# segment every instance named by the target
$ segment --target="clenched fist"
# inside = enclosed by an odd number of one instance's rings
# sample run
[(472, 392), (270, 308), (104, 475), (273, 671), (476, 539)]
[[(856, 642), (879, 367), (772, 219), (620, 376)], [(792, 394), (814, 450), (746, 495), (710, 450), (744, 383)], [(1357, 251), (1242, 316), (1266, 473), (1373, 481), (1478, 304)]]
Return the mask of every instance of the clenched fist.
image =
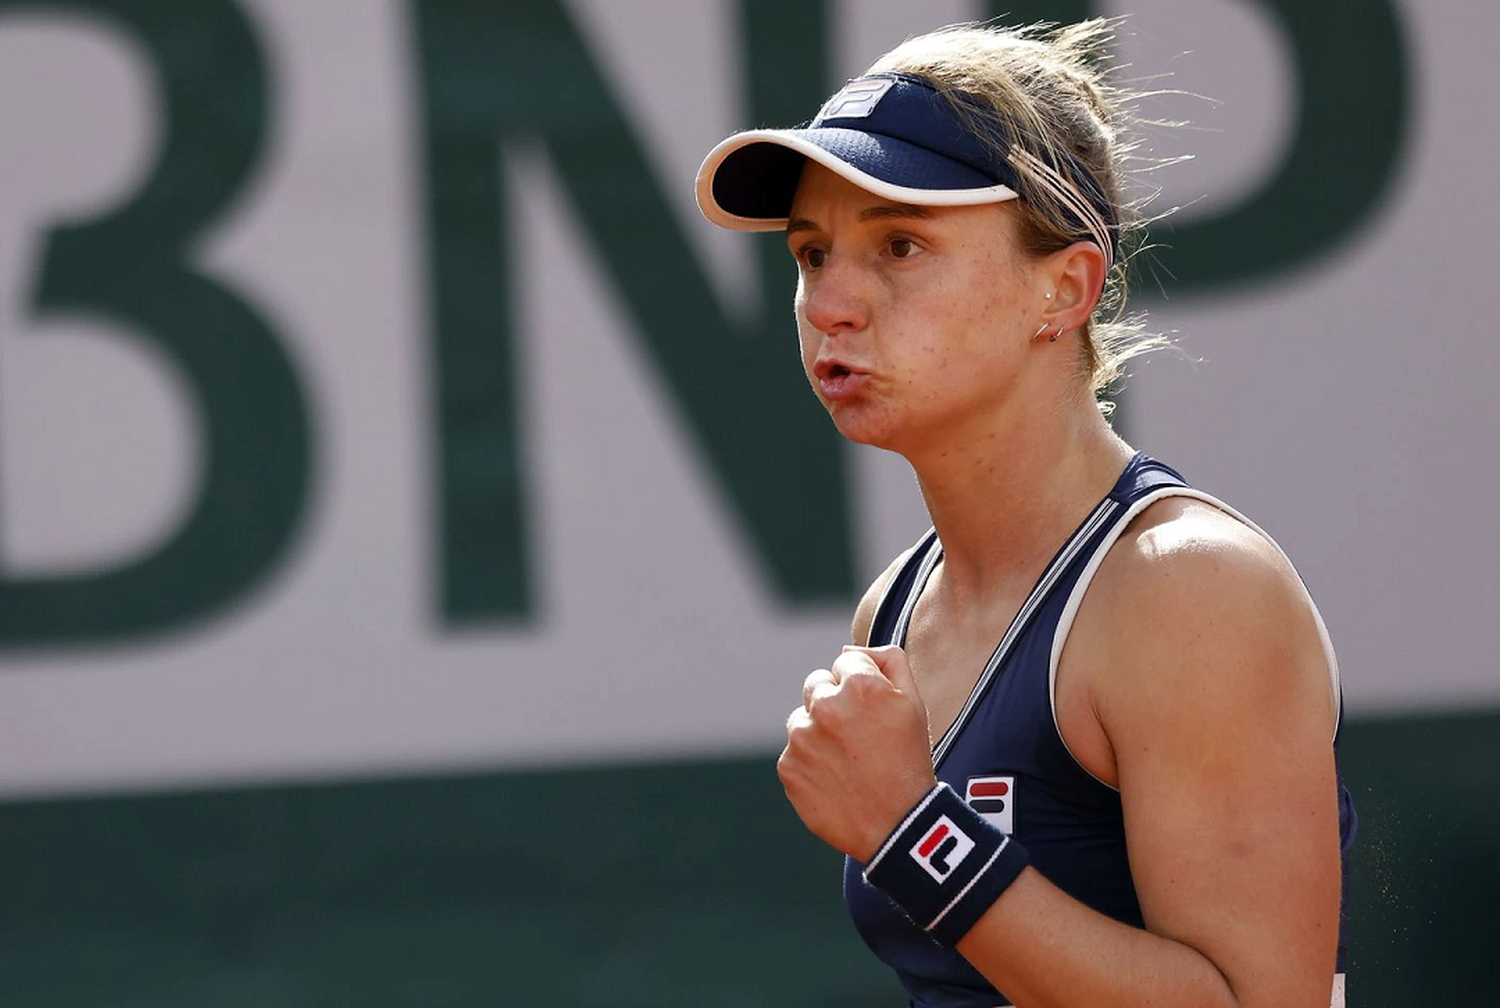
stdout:
[(778, 772), (788, 797), (804, 824), (820, 839), (860, 861), (867, 861), (902, 818), (935, 784), (930, 754), (927, 715), (902, 649), (892, 646), (873, 648), (846, 646), (830, 668), (815, 670), (803, 683), (803, 705), (791, 713), (787, 723), (788, 742), (778, 762)]

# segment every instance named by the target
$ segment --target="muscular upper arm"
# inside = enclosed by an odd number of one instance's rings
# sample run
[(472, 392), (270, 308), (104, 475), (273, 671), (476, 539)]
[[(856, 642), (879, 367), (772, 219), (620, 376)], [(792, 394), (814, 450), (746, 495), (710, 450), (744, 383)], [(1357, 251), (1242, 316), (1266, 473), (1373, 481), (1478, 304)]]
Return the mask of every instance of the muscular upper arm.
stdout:
[(856, 608), (852, 622), (850, 643), (863, 646), (869, 643), (869, 635), (876, 611), (891, 581), (895, 577), (910, 554), (909, 550), (897, 557), (872, 583), (866, 591)]
[(1244, 1005), (1326, 1004), (1337, 939), (1340, 877), (1336, 784), (1331, 741), (1336, 713), (1320, 638), (1294, 573), (1273, 546), (1231, 519), (1196, 507), (1180, 508), (1166, 520), (1121, 540), (1099, 573), (1101, 594), (1091, 618), (1109, 636), (1107, 674), (1099, 675), (1092, 690), (1096, 713), (1113, 753), (1122, 799), (1131, 867), (1148, 930), (1195, 947), (1219, 968)]

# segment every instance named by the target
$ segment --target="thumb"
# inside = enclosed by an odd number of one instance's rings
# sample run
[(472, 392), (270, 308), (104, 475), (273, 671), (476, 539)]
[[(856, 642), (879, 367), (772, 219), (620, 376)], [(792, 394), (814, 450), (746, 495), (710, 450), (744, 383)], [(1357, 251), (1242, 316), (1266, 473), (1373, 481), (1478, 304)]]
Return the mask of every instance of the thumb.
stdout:
[(898, 691), (919, 696), (919, 692), (903, 649), (895, 645), (885, 645), (878, 647), (868, 647), (852, 645), (845, 645), (842, 650), (846, 652), (854, 651), (868, 656)]

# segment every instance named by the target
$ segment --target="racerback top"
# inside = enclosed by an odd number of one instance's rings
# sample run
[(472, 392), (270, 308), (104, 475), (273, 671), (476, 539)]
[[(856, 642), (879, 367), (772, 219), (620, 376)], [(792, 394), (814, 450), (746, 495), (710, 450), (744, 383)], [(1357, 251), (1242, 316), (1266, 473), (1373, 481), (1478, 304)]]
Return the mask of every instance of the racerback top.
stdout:
[[(1112, 488), (1051, 560), (990, 658), (955, 721), (933, 748), (935, 774), (1028, 850), (1031, 865), (1054, 884), (1091, 908), (1137, 928), (1144, 925), (1129, 866), (1119, 792), (1088, 773), (1067, 750), (1055, 721), (1052, 699), (1058, 659), (1083, 595), (1105, 554), (1135, 516), (1158, 499), (1175, 495), (1207, 501), (1264, 535), (1253, 523), (1218, 500), (1192, 488), (1170, 467), (1138, 452)], [(934, 941), (862, 877), (863, 864), (845, 859), (844, 897), (858, 932), (875, 954), (898, 973), (914, 1008), (989, 1008), (1010, 1003), (956, 951)], [(935, 532), (930, 530), (907, 554), (876, 610), (867, 643), (903, 645), (916, 601), (943, 553)], [(1340, 825), (1345, 867), (1357, 822), (1348, 791), (1339, 783)], [(1308, 597), (1327, 655), (1333, 690), (1339, 692), (1337, 665), (1324, 623)], [(1345, 946), (1341, 914), (1338, 970), (1344, 970)]]

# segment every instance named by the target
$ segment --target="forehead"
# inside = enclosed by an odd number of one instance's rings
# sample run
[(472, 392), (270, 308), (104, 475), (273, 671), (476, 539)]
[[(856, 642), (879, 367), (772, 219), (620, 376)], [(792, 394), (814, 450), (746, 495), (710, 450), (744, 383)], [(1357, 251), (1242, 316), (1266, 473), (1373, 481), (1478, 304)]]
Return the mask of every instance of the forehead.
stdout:
[(811, 227), (826, 228), (852, 219), (860, 221), (902, 219), (927, 222), (936, 227), (1009, 233), (1011, 213), (1008, 202), (973, 206), (919, 206), (888, 199), (870, 192), (816, 162), (808, 161), (804, 165), (791, 206), (788, 234)]

